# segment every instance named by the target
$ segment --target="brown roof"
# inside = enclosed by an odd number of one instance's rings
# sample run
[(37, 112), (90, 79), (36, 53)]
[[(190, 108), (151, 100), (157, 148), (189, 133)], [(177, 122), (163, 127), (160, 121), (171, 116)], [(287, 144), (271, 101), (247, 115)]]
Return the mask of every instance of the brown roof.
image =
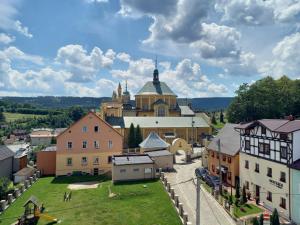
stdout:
[(289, 133), (292, 132), (299, 130), (300, 130), (300, 120), (292, 120), (294, 121), (289, 121), (289, 122), (276, 129), (277, 132)]
[(289, 120), (279, 119), (261, 119), (263, 120), (258, 120), (258, 122), (267, 128), (273, 131), (277, 130), (276, 129), (289, 122)]

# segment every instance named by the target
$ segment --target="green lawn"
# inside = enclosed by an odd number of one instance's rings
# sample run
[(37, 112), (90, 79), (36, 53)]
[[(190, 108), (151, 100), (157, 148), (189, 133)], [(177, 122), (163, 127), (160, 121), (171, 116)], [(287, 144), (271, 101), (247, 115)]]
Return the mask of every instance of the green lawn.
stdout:
[(15, 120), (24, 119), (32, 118), (36, 117), (36, 118), (40, 117), (44, 117), (44, 115), (29, 114), (25, 114), (15, 113), (4, 112), (4, 114), (6, 122), (14, 122)]
[(246, 204), (244, 205), (239, 207), (235, 207), (234, 211), (234, 215), (238, 218), (249, 215), (254, 214), (262, 213), (263, 211), (263, 210), (253, 204)]
[[(17, 217), (23, 213), (23, 204), (31, 195), (35, 195), (40, 202), (44, 204), (47, 213), (52, 216), (56, 217), (62, 222), (59, 224), (80, 225), (90, 224), (130, 225), (181, 225), (180, 220), (163, 186), (160, 181), (153, 181), (129, 183), (116, 185), (112, 185), (110, 181), (104, 181), (102, 177), (88, 177), (61, 177), (55, 179), (52, 177), (41, 178), (12, 205), (4, 214), (0, 216), (0, 224), (11, 224)], [(69, 191), (67, 187), (69, 183), (83, 181), (96, 180), (101, 181), (101, 185), (96, 189), (91, 189), (72, 191), (72, 200), (69, 202), (64, 202), (63, 199), (64, 192)], [(111, 184), (112, 193), (118, 194), (113, 198), (108, 197), (108, 188)], [(50, 222), (40, 219), (38, 224), (47, 224)], [(147, 187), (144, 187), (145, 183)]]

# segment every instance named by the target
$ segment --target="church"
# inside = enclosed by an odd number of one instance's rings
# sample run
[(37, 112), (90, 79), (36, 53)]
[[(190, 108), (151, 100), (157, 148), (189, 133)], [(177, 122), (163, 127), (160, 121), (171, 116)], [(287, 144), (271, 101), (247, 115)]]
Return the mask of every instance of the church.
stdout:
[(102, 103), (100, 109), (100, 116), (104, 119), (122, 134), (124, 138), (124, 148), (127, 148), (127, 143), (130, 125), (132, 124), (136, 127), (138, 124), (141, 128), (143, 139), (144, 139), (153, 131), (159, 134), (159, 136), (167, 142), (171, 144), (173, 140), (180, 138), (184, 139), (187, 143), (194, 143), (203, 144), (203, 140), (207, 135), (211, 135), (211, 126), (201, 117), (197, 117), (190, 107), (186, 105), (179, 105), (177, 101), (177, 96), (166, 83), (159, 80), (159, 72), (156, 65), (153, 75), (152, 81), (148, 81), (137, 93), (134, 101), (130, 99), (130, 94), (127, 88), (127, 80), (125, 90), (123, 93), (120, 82), (117, 91), (113, 91), (112, 97), (111, 101)]

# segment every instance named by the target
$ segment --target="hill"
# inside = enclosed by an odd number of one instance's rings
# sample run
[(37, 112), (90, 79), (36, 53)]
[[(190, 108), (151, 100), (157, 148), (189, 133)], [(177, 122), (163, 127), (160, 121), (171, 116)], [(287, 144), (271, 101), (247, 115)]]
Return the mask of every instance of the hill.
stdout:
[[(80, 106), (84, 108), (98, 108), (103, 101), (108, 101), (112, 99), (109, 97), (102, 97), (98, 98), (92, 97), (66, 97), (44, 96), (40, 96), (38, 97), (2, 97), (2, 100), (10, 102), (10, 103), (27, 104), (46, 109), (53, 109), (57, 108), (58, 109), (68, 108), (72, 106), (76, 105)], [(178, 103), (181, 105), (185, 105), (191, 103), (193, 109), (197, 111), (212, 111), (222, 109), (226, 109), (229, 105), (233, 99), (232, 97), (212, 97), (210, 98), (188, 98), (190, 99), (182, 98), (178, 98)], [(134, 104), (134, 101), (131, 102)]]

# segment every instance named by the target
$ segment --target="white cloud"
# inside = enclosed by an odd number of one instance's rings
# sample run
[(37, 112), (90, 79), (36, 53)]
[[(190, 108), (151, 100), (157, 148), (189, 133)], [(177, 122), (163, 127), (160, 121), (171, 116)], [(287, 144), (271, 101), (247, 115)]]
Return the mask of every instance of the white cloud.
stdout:
[(96, 77), (97, 73), (103, 68), (110, 68), (114, 61), (115, 57), (115, 52), (111, 49), (107, 50), (105, 54), (99, 47), (94, 47), (89, 54), (81, 45), (67, 45), (60, 48), (57, 53), (56, 61), (60, 63), (65, 68), (72, 73), (72, 78), (71, 76), (70, 81), (79, 82), (84, 82), (93, 81)]
[(125, 62), (130, 62), (130, 55), (126, 53), (122, 52), (120, 53), (118, 53), (117, 56), (118, 59)]
[(32, 62), (36, 64), (42, 65), (43, 63), (43, 58), (39, 56), (27, 54), (22, 51), (19, 49), (13, 46), (11, 46), (3, 50), (3, 52), (8, 59), (13, 60), (23, 60)]
[(85, 0), (85, 2), (90, 3), (107, 3), (110, 1), (108, 0)]
[(8, 35), (4, 33), (0, 33), (0, 43), (6, 44), (10, 44), (11, 42), (15, 41), (15, 37), (13, 36)]
[(260, 67), (260, 72), (265, 75), (269, 75), (277, 77), (284, 75), (287, 75), (295, 78), (299, 78), (300, 74), (300, 32), (298, 32), (285, 37), (272, 49), (273, 58), (271, 61), (267, 62)]
[(20, 1), (16, 0), (4, 0), (0, 1), (0, 28), (4, 30), (13, 30), (29, 38), (32, 38), (33, 36), (29, 31), (28, 27), (22, 25), (20, 21), (15, 19), (18, 14), (18, 8), (20, 4)]

